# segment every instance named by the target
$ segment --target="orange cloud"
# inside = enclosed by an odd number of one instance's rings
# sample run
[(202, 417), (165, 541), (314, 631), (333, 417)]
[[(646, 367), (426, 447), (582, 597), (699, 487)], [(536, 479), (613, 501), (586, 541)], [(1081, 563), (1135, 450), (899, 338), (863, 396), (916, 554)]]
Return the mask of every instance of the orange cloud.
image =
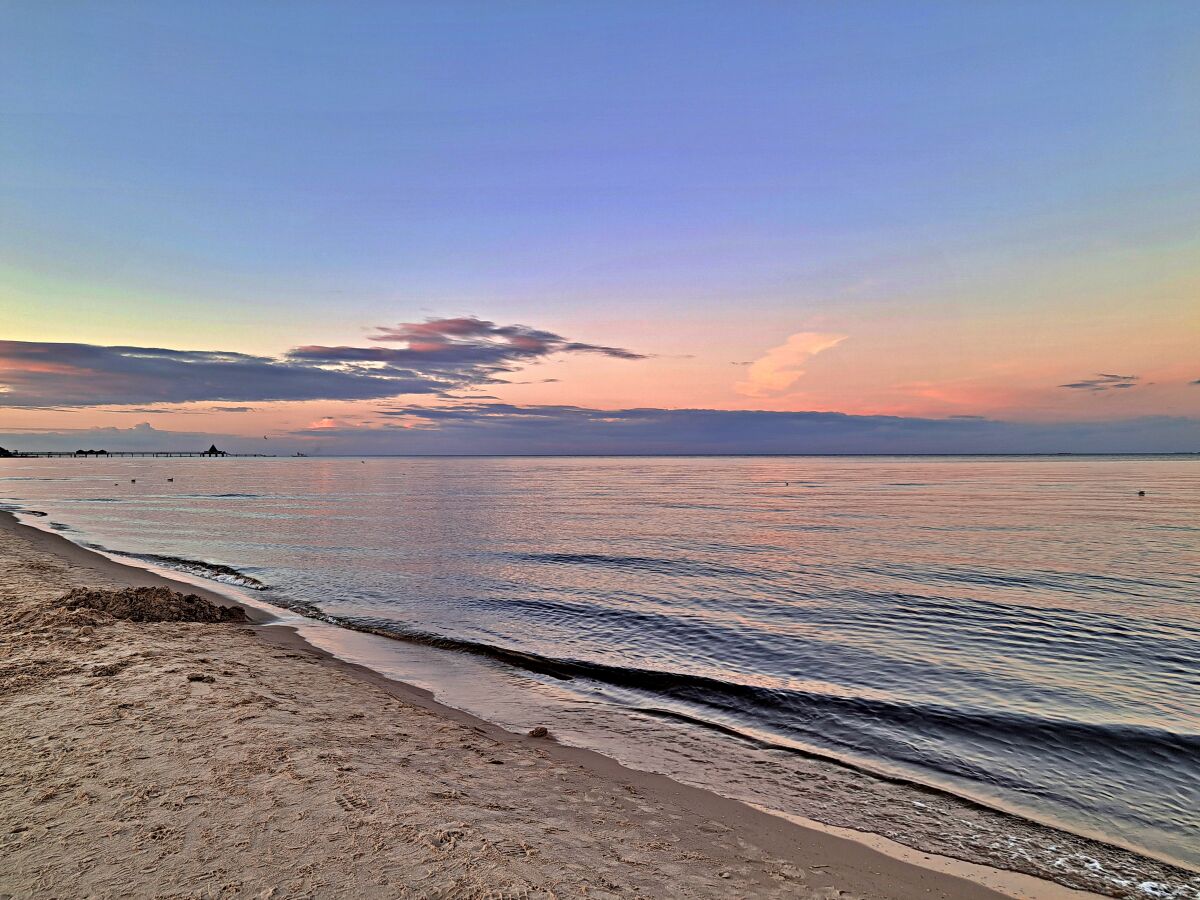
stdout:
[(746, 380), (736, 384), (736, 390), (746, 396), (761, 398), (780, 396), (791, 391), (804, 374), (804, 367), (812, 357), (839, 344), (846, 339), (848, 335), (814, 332), (800, 332), (790, 335), (784, 344), (768, 350), (766, 354), (751, 364), (746, 373)]

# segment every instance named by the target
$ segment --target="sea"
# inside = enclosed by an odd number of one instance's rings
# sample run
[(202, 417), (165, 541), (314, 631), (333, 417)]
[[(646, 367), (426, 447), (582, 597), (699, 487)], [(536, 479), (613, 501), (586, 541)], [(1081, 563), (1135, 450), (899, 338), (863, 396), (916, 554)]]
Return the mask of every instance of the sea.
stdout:
[(425, 688), (442, 701), (512, 728), (548, 727), (555, 737), (794, 818), (882, 834), (919, 849), (1035, 872), (1070, 884), (1076, 870), (1155, 898), (1200, 896), (1200, 879), (1148, 873), (1064, 837), (1079, 836), (1200, 872), (1200, 456), (867, 457), (729, 457), (463, 457), (0, 460), (0, 498), (24, 520), (130, 562), (211, 582), (262, 606), (334, 652)]

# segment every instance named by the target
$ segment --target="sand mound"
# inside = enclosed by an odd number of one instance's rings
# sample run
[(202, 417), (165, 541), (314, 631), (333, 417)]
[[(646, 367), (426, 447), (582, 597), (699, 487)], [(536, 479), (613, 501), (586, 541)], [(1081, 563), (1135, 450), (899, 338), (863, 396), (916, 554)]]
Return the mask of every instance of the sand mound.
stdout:
[(113, 590), (74, 589), (58, 599), (57, 604), (70, 610), (88, 609), (104, 613), (115, 618), (138, 622), (245, 622), (247, 618), (242, 608), (218, 606), (196, 595), (187, 595), (162, 587), (138, 587)]

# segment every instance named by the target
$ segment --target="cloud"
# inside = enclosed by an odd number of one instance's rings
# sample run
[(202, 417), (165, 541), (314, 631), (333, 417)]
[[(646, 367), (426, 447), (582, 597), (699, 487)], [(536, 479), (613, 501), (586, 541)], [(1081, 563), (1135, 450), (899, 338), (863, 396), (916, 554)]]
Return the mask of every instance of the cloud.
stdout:
[(523, 325), (498, 326), (493, 322), (472, 317), (429, 319), (421, 323), (402, 323), (393, 327), (380, 327), (369, 338), (374, 341), (406, 343), (409, 352), (427, 356), (433, 354), (454, 356), (458, 353), (469, 354), (483, 350), (499, 354), (503, 358), (514, 359), (543, 356), (558, 352), (586, 352), (633, 360), (647, 357), (625, 349), (570, 341), (557, 334)]
[[(90, 407), (108, 405), (166, 404), (208, 401), (376, 400), (404, 395), (435, 394), (495, 382), (498, 375), (556, 353), (597, 353), (621, 359), (643, 359), (633, 351), (570, 341), (558, 335), (520, 325), (504, 326), (472, 318), (436, 319), (378, 330), (374, 340), (404, 342), (405, 347), (299, 347), (278, 358), (222, 351), (185, 351), (161, 348), (11, 341), (0, 341), (0, 407)], [(246, 411), (232, 406), (222, 411)]]
[(254, 411), (255, 407), (245, 406), (214, 406), (211, 411), (230, 413), (244, 413)]
[[(767, 454), (1108, 453), (1191, 452), (1200, 446), (1200, 418), (1148, 417), (1116, 421), (1049, 423), (1023, 423), (980, 418), (934, 419), (830, 413), (641, 408), (609, 410), (570, 406), (524, 406), (502, 403), (465, 403), (452, 406), (395, 405), (380, 411), (375, 421), (318, 420), (306, 429), (272, 437), (270, 451), (289, 455), (293, 452), (344, 454)], [(169, 432), (141, 423), (131, 428), (97, 428), (45, 432), (23, 431), (0, 433), (0, 446), (20, 450), (98, 448), (111, 450), (204, 449), (211, 443), (235, 452), (264, 452), (263, 440), (224, 434)]]
[(790, 335), (785, 343), (769, 350), (765, 355), (750, 364), (746, 374), (746, 380), (736, 384), (736, 390), (743, 395), (760, 398), (781, 396), (790, 392), (804, 374), (804, 365), (814, 356), (839, 344), (846, 339), (848, 335), (812, 332), (800, 332)]
[(380, 410), (380, 423), (324, 432), (323, 440), (345, 452), (502, 454), (507, 453), (626, 454), (649, 453), (778, 453), (782, 454), (869, 453), (1186, 452), (1200, 446), (1200, 419), (1155, 417), (1109, 422), (1057, 423), (1019, 423), (980, 418), (931, 419), (834, 413), (639, 408), (608, 410), (571, 406), (523, 406), (514, 404), (465, 402), (446, 406), (399, 405)]
[(145, 421), (127, 428), (111, 427), (98, 427), (52, 431), (23, 431), (0, 433), (0, 445), (8, 449), (30, 452), (43, 451), (73, 451), (77, 449), (104, 449), (110, 451), (164, 450), (169, 451), (202, 451), (214, 443), (224, 450), (236, 452), (262, 452), (262, 448), (244, 437), (222, 434), (179, 432), (157, 429)]
[(1141, 376), (1133, 375), (1125, 375), (1106, 373), (1097, 373), (1095, 377), (1071, 383), (1060, 385), (1062, 388), (1100, 392), (1111, 390), (1121, 390), (1137, 387)]
[(559, 353), (590, 353), (628, 360), (641, 360), (646, 356), (625, 349), (571, 341), (557, 334), (523, 325), (499, 326), (492, 322), (471, 317), (430, 319), (420, 323), (405, 323), (378, 329), (368, 338), (374, 342), (403, 344), (399, 347), (359, 347), (308, 345), (289, 351), (288, 360), (319, 364), (364, 364), (372, 366), (376, 372), (407, 376), (417, 373), (434, 373), (457, 380), (458, 385), (495, 383), (497, 375), (513, 371), (520, 366)]
[(339, 399), (379, 399), (406, 393), (432, 393), (442, 388), (436, 380), (414, 374), (408, 377), (348, 369), (333, 369), (229, 352), (191, 351), (122, 346), (0, 341), (0, 407), (25, 407), (50, 404), (77, 407), (222, 400), (239, 401)]
[(139, 414), (161, 415), (165, 414), (180, 415), (191, 415), (202, 414), (199, 410), (180, 410), (171, 408), (151, 407), (117, 407), (119, 408), (109, 409), (103, 411), (124, 414)]
[(313, 422), (306, 426), (305, 431), (323, 431), (332, 430), (354, 426), (349, 423), (344, 422), (331, 417), (324, 417)]

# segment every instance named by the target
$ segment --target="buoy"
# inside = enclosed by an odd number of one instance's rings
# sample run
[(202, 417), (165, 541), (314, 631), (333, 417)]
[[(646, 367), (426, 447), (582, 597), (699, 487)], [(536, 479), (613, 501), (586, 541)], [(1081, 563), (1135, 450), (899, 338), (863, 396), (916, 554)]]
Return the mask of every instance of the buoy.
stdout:
[(1143, 498), (1146, 494), (1147, 493), (1143, 490), (1139, 490), (1138, 492), (1138, 496)]

